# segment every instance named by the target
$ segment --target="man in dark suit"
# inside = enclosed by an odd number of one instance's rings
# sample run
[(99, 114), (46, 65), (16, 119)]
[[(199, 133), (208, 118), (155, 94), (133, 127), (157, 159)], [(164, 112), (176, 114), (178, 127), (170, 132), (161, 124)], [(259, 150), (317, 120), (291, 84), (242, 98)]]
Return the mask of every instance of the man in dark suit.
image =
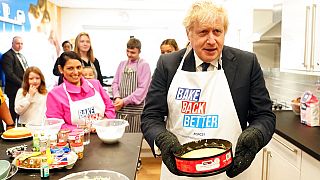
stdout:
[(181, 144), (196, 140), (218, 138), (230, 140), (235, 147), (234, 161), (231, 168), (229, 168), (226, 174), (219, 174), (220, 179), (228, 179), (226, 175), (230, 177), (238, 176), (247, 179), (243, 171), (247, 169), (260, 149), (270, 141), (275, 129), (275, 116), (272, 110), (272, 104), (266, 87), (261, 68), (255, 54), (229, 47), (224, 45), (224, 40), (228, 25), (228, 19), (224, 9), (209, 2), (202, 2), (193, 5), (184, 22), (190, 44), (188, 48), (169, 54), (161, 55), (158, 61), (147, 96), (141, 122), (141, 126), (144, 136), (156, 156), (161, 153), (163, 162), (161, 179), (179, 179), (182, 174), (176, 167), (173, 153), (178, 152), (181, 148)]
[(9, 109), (13, 120), (17, 119), (17, 114), (15, 113), (14, 108), (15, 97), (17, 92), (19, 88), (21, 88), (23, 77), (25, 70), (28, 66), (25, 57), (19, 52), (22, 50), (23, 46), (23, 41), (21, 37), (17, 36), (13, 38), (12, 44), (12, 48), (5, 53), (3, 54), (1, 64), (2, 64), (2, 68), (5, 74), (5, 94), (8, 96), (9, 100)]

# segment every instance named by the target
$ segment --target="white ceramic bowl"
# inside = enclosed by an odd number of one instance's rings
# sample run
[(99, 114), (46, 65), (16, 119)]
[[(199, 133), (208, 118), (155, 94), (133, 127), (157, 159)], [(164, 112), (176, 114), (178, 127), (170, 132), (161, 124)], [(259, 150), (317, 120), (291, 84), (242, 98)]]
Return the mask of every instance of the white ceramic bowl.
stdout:
[(0, 160), (0, 179), (6, 179), (6, 178), (8, 175), (10, 168), (11, 168), (10, 163), (9, 161), (5, 160)]
[(32, 134), (39, 133), (44, 132), (42, 133), (49, 134), (58, 134), (59, 131), (61, 127), (64, 123), (64, 120), (60, 119), (52, 118), (48, 119), (46, 119), (44, 125), (38, 124), (37, 124), (33, 122), (32, 121), (26, 124), (26, 127), (30, 130)]
[(125, 131), (126, 126), (130, 125), (129, 124), (126, 120), (118, 119), (104, 119), (102, 120), (98, 120), (93, 122), (92, 126), (95, 128), (99, 138), (104, 142), (107, 143), (114, 143), (118, 141), (123, 135)]
[(114, 171), (104, 170), (89, 170), (91, 171), (86, 171), (75, 173), (70, 174), (60, 179), (61, 180), (71, 180), (88, 179), (102, 179), (119, 180), (128, 180), (130, 179), (126, 176), (120, 173)]

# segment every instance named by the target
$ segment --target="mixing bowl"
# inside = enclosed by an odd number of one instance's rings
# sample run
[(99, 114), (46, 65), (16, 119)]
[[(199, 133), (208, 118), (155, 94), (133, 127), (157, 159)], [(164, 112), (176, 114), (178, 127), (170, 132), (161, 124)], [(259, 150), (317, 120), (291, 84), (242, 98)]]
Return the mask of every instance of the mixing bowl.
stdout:
[(116, 180), (128, 180), (130, 179), (126, 176), (120, 173), (114, 171), (104, 170), (89, 170), (91, 171), (86, 171), (75, 173), (70, 174), (60, 179), (61, 180), (71, 180), (88, 179), (99, 179)]
[(95, 128), (99, 138), (104, 142), (107, 143), (114, 143), (118, 141), (123, 135), (125, 131), (126, 126), (130, 125), (129, 124), (126, 120), (118, 119), (104, 119), (102, 120), (98, 120), (93, 122), (92, 126)]
[(5, 179), (8, 175), (9, 171), (11, 167), (9, 161), (5, 160), (0, 160), (0, 179)]
[(42, 132), (46, 134), (58, 134), (59, 131), (61, 127), (64, 123), (64, 120), (60, 119), (52, 118), (48, 118), (50, 119), (46, 119), (43, 125), (39, 124), (36, 123), (31, 121), (32, 122), (27, 123), (26, 126), (31, 132), (33, 134)]

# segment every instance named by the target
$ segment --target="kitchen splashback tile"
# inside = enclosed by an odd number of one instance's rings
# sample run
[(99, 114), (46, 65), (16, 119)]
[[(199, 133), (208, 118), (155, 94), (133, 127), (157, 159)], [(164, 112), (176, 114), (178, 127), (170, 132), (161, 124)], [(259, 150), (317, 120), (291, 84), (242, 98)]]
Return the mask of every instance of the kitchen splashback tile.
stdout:
[(320, 80), (320, 77), (318, 76), (305, 75), (289, 73), (281, 72), (279, 72), (279, 69), (272, 68), (268, 69), (264, 69), (264, 75), (266, 83), (266, 85), (269, 91), (271, 99), (277, 99), (288, 102), (297, 97), (301, 96), (304, 91), (309, 90), (315, 93), (316, 89), (315, 83), (319, 80)]

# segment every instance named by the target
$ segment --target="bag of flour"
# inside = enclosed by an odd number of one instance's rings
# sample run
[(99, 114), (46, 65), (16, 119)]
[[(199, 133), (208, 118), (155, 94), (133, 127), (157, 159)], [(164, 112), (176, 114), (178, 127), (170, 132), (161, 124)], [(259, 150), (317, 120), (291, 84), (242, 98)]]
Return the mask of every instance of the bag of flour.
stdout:
[(319, 101), (317, 97), (310, 91), (305, 91), (301, 97), (300, 116), (302, 125), (303, 124), (305, 124), (309, 126), (320, 126)]

